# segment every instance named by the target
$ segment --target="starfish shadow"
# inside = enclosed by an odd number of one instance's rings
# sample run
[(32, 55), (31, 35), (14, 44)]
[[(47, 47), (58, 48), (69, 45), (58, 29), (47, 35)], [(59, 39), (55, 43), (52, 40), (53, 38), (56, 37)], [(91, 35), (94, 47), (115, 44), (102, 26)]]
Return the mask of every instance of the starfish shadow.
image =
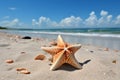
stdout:
[[(74, 67), (70, 65), (65, 63), (66, 64), (64, 64), (58, 69), (56, 70), (60, 70), (73, 71), (78, 70), (80, 69), (74, 68)], [(82, 67), (86, 64), (88, 64), (91, 60), (90, 59), (83, 62), (84, 63), (79, 63)]]
[(56, 70), (62, 70), (69, 71), (73, 71), (77, 69), (72, 66), (66, 63), (64, 64), (58, 69)]

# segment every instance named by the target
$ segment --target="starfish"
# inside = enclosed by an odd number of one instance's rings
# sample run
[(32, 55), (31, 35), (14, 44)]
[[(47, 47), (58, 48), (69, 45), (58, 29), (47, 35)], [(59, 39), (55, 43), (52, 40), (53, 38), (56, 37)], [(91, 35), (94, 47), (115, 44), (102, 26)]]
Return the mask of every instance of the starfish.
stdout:
[(58, 35), (57, 44), (56, 46), (48, 47), (42, 47), (40, 48), (52, 55), (53, 61), (52, 60), (52, 65), (50, 69), (50, 70), (54, 70), (57, 69), (65, 63), (69, 64), (78, 69), (81, 69), (83, 67), (76, 61), (78, 60), (76, 60), (74, 55), (76, 51), (80, 48), (81, 48), (81, 44), (71, 45), (63, 41), (62, 37), (60, 36), (62, 35)]

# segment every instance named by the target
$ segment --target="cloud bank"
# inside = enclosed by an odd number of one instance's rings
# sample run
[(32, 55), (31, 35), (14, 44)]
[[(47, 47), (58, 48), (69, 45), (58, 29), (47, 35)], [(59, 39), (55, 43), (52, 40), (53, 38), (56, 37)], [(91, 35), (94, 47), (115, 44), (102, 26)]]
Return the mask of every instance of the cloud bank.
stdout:
[(73, 16), (67, 17), (63, 19), (59, 22), (53, 21), (49, 18), (41, 16), (38, 20), (34, 19), (32, 20), (32, 24), (33, 26), (37, 26), (43, 28), (46, 26), (51, 27), (51, 26), (54, 27), (58, 27), (56, 28), (64, 27), (66, 28), (71, 27), (69, 28), (74, 27), (78, 27), (76, 28), (85, 27), (120, 27), (120, 15), (118, 15), (114, 20), (112, 15), (111, 15), (106, 11), (102, 10), (100, 13), (100, 17), (98, 18), (93, 10), (91, 13), (90, 13), (88, 18), (84, 19), (80, 18), (82, 17), (77, 17)]
[[(0, 21), (0, 26), (12, 28), (26, 28), (27, 25), (21, 22), (20, 21), (18, 18), (16, 18), (12, 20), (6, 20)], [(5, 18), (9, 19), (10, 18), (6, 16), (2, 19), (7, 19)]]
[(1, 22), (0, 23), (1, 24), (8, 27), (9, 26), (17, 26), (19, 23), (19, 19), (15, 18), (17, 19), (14, 19), (11, 21), (6, 20)]
[[(108, 13), (110, 12), (103, 10), (101, 10), (100, 15), (100, 17), (97, 17), (96, 13), (95, 15), (95, 11), (91, 11), (91, 13), (90, 13), (88, 18), (84, 19), (82, 19), (79, 15), (78, 17), (72, 16), (67, 17), (62, 19), (58, 22), (54, 21), (47, 17), (43, 16), (42, 16), (37, 19), (32, 19), (31, 28), (79, 28), (90, 27), (88, 28), (93, 27), (120, 27), (120, 15), (119, 15), (115, 17), (112, 17), (114, 16)], [(21, 21), (17, 18), (16, 18), (12, 20), (8, 20), (0, 21), (0, 25), (12, 27), (18, 27), (22, 26), (23, 29), (23, 26), (27, 26), (26, 25), (22, 23), (24, 22), (19, 22)], [(9, 16), (5, 16), (4, 19), (10, 18), (9, 17)]]

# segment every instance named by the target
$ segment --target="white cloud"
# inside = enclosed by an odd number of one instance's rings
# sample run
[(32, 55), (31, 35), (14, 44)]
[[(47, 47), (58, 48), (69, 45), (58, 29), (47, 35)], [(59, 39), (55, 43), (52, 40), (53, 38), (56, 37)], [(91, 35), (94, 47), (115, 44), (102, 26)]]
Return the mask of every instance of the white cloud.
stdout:
[(32, 19), (32, 25), (38, 25), (39, 23), (34, 19)]
[[(37, 19), (32, 19), (32, 26), (34, 26), (34, 28), (64, 28), (62, 27), (67, 28), (72, 28), (77, 27), (75, 28), (86, 27), (120, 27), (120, 13), (117, 17), (113, 17), (113, 15), (108, 14), (108, 11), (102, 10), (100, 13), (100, 17), (97, 16), (93, 10), (91, 13), (90, 13), (88, 18), (84, 19), (82, 19), (82, 18), (78, 16), (79, 17), (72, 16), (61, 19), (59, 22), (54, 21), (47, 17), (42, 16)], [(16, 27), (22, 27), (22, 28), (27, 26), (28, 29), (28, 25), (27, 25), (22, 22), (19, 22), (21, 21), (17, 18), (16, 18), (12, 20), (10, 20), (10, 16), (6, 16), (0, 20), (0, 26)], [(30, 24), (29, 26), (31, 26)]]
[(69, 16), (71, 17), (68, 17), (64, 19), (62, 19), (58, 25), (61, 26), (66, 27), (64, 26), (69, 27), (67, 26), (72, 27), (76, 27), (80, 26), (80, 24), (82, 21), (83, 20), (79, 17)]
[(55, 21), (51, 21), (50, 18), (48, 18), (41, 16), (38, 20), (37, 22), (36, 19), (32, 19), (32, 24), (33, 26), (46, 27), (52, 27), (57, 26), (57, 23)]
[(0, 25), (7, 27), (18, 27), (22, 24), (18, 21), (20, 20), (16, 18), (12, 20), (5, 20), (0, 22)]
[(107, 22), (110, 22), (112, 19), (112, 15), (108, 15), (107, 18)]
[(101, 16), (105, 16), (109, 14), (107, 13), (109, 12), (102, 10), (100, 14)]
[(37, 22), (35, 19), (32, 19), (32, 25), (37, 26), (44, 27), (48, 27), (46, 26), (50, 27), (48, 26), (53, 27), (69, 27), (67, 26), (71, 27), (75, 27), (80, 25), (80, 22), (83, 20), (79, 17), (76, 17), (72, 16), (62, 19), (61, 21), (57, 23), (58, 22), (53, 21), (49, 18), (48, 18), (41, 16), (38, 20)]
[(4, 24), (7, 26), (14, 26), (18, 24), (19, 22), (19, 20), (17, 19), (13, 19), (15, 20), (5, 22)]
[(16, 8), (14, 7), (11, 7), (7, 9), (11, 10), (16, 10)]
[(97, 21), (97, 18), (94, 11), (93, 10), (90, 14), (90, 15), (84, 22), (85, 25), (88, 26), (96, 26), (97, 24), (96, 25)]
[(36, 19), (32, 19), (32, 25), (41, 27), (42, 28), (49, 27), (49, 28), (53, 27), (57, 27), (58, 28), (63, 27), (61, 28), (65, 27), (69, 28), (74, 27), (80, 28), (81, 27), (115, 27), (117, 26), (115, 25), (120, 26), (120, 15), (117, 16), (115, 20), (113, 20), (113, 15), (109, 15), (107, 11), (102, 10), (100, 13), (100, 17), (98, 18), (93, 10), (89, 15), (89, 17), (83, 20), (82, 18), (73, 16), (67, 17), (63, 19), (62, 18), (59, 22), (53, 21), (49, 18), (41, 16), (38, 20), (38, 22)]
[(116, 25), (120, 25), (120, 16), (119, 14), (116, 18), (115, 23)]
[(43, 26), (49, 26), (47, 25), (51, 24), (51, 20), (48, 18), (42, 16), (39, 18), (38, 25)]
[(103, 26), (101, 27), (107, 26), (105, 27), (110, 26), (113, 24), (111, 24), (112, 20), (112, 18), (113, 16), (108, 14), (108, 12), (103, 10), (101, 12), (101, 16), (98, 21), (98, 26)]

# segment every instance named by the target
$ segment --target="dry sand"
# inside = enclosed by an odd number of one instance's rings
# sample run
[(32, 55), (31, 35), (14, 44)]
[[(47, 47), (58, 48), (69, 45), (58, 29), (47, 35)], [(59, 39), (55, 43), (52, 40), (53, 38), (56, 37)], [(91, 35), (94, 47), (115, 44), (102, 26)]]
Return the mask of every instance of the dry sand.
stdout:
[[(20, 36), (5, 34), (7, 33), (0, 33), (0, 80), (120, 80), (120, 69), (119, 71), (120, 65), (120, 51), (111, 50), (109, 49), (105, 51), (104, 48), (99, 47), (90, 45), (82, 45), (82, 48), (77, 51), (75, 55), (77, 60), (82, 64), (83, 68), (84, 69), (78, 70), (76, 69), (71, 66), (67, 65), (63, 65), (62, 67), (55, 71), (51, 71), (49, 70), (51, 65), (50, 66), (51, 62), (48, 60), (51, 56), (49, 54), (40, 49), (41, 46), (48, 46), (50, 45), (48, 40), (46, 39), (35, 39), (35, 38), (31, 40), (29, 39), (30, 40), (21, 39)], [(18, 71), (15, 70), (18, 68), (25, 68), (31, 73), (29, 74), (22, 74)], [(40, 54), (44, 55), (46, 56), (45, 60), (34, 60), (35, 57)], [(6, 60), (8, 60), (11, 59), (15, 62), (11, 63), (6, 63)]]

